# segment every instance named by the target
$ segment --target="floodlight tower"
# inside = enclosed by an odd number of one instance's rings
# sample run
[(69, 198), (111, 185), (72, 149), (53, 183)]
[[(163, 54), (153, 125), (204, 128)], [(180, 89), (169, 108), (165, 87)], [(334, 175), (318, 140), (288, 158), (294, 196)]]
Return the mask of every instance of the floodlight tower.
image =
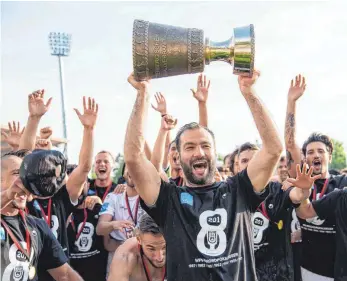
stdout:
[[(49, 42), (51, 50), (51, 55), (58, 57), (59, 67), (60, 80), (61, 98), (62, 110), (63, 132), (63, 138), (67, 141), (68, 137), (67, 129), (66, 114), (65, 108), (66, 108), (65, 102), (64, 91), (64, 85), (63, 64), (62, 57), (66, 57), (69, 56), (70, 52), (71, 34), (64, 33), (60, 32), (49, 32)], [(68, 157), (68, 153), (67, 142), (64, 144), (64, 150), (63, 152), (66, 157)]]

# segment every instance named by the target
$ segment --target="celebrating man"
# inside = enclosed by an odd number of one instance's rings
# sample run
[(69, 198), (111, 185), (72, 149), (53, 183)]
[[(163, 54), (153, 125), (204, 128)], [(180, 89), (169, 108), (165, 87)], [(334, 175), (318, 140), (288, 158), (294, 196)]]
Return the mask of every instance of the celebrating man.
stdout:
[(263, 142), (262, 148), (249, 164), (247, 169), (225, 182), (215, 183), (214, 176), (216, 168), (216, 150), (214, 136), (210, 130), (195, 123), (191, 123), (184, 126), (177, 135), (176, 142), (184, 175), (186, 186), (181, 187), (162, 181), (156, 169), (146, 158), (144, 152), (144, 129), (149, 103), (148, 81), (137, 82), (132, 74), (128, 80), (137, 91), (137, 96), (131, 117), (128, 124), (125, 142), (124, 157), (142, 201), (142, 206), (162, 229), (167, 243), (168, 269), (168, 280), (215, 280), (233, 280), (252, 281), (257, 280), (254, 263), (254, 257), (252, 237), (251, 215), (268, 194), (265, 188), (272, 174), (283, 148), (277, 131), (268, 113), (254, 92), (253, 85), (260, 74), (256, 70), (252, 78), (239, 76), (238, 80), (241, 92), (246, 100), (252, 113)]

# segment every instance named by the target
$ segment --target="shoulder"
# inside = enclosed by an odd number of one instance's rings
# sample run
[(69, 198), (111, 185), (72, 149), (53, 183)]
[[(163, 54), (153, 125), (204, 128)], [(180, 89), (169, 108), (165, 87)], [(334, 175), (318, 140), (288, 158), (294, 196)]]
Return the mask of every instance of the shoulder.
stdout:
[(347, 176), (345, 175), (337, 175), (339, 176), (334, 176), (332, 180), (336, 181), (337, 185), (337, 188), (342, 189), (345, 187), (347, 187)]
[(119, 262), (120, 260), (124, 263), (131, 267), (131, 266), (135, 266), (140, 256), (139, 253), (139, 245), (136, 237), (132, 237), (134, 238), (127, 239), (123, 244), (118, 247), (115, 253), (116, 258)]
[(47, 224), (42, 218), (38, 218), (31, 215), (27, 215), (27, 220), (34, 229), (33, 230), (34, 233), (34, 230), (38, 231), (44, 236), (45, 236), (51, 232)]
[(281, 187), (282, 189), (282, 184), (280, 182), (274, 181), (270, 181), (268, 184), (267, 188), (269, 188), (270, 195), (271, 194), (279, 194), (283, 193)]

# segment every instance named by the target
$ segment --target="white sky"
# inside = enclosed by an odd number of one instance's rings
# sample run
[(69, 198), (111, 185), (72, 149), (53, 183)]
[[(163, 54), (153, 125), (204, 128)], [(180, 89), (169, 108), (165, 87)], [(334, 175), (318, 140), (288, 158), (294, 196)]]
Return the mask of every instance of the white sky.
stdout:
[[(257, 84), (257, 92), (270, 111), (280, 131), (283, 136), (287, 93), (290, 81), (296, 74), (303, 73), (307, 79), (307, 90), (297, 106), (298, 138), (301, 143), (313, 131), (322, 131), (339, 140), (347, 147), (347, 96), (346, 92), (347, 38), (346, 2), (242, 2), (1, 2), (1, 51), (2, 55), (1, 96), (1, 123), (6, 124), (8, 120), (19, 120), (23, 126), (27, 118), (27, 95), (34, 90), (45, 88), (47, 97), (54, 96), (53, 105), (50, 112), (43, 118), (41, 126), (52, 126), (56, 137), (62, 137), (60, 93), (57, 58), (50, 55), (48, 34), (51, 30), (72, 33), (72, 51), (70, 56), (64, 60), (65, 80), (70, 144), (69, 149), (72, 162), (77, 162), (82, 136), (82, 127), (72, 108), (77, 107), (82, 108), (82, 95), (95, 97), (99, 104), (100, 112), (96, 130), (95, 151), (106, 149), (115, 153), (122, 152), (126, 125), (135, 99), (135, 92), (125, 79), (132, 70), (132, 24), (134, 19), (142, 19), (164, 24), (200, 28), (214, 41), (224, 40), (232, 36), (232, 28), (252, 23), (255, 25), (256, 43), (256, 65), (263, 73)], [(205, 72), (211, 80), (209, 105), (210, 126), (216, 135), (218, 153), (227, 153), (243, 142), (260, 139), (246, 103), (238, 90), (237, 77), (232, 74), (232, 68), (223, 62), (206, 66)], [(152, 92), (161, 91), (167, 98), (169, 111), (179, 119), (178, 127), (186, 123), (198, 120), (197, 102), (192, 97), (190, 88), (195, 87), (197, 75), (186, 75), (152, 81)], [(148, 142), (153, 146), (160, 124), (159, 114), (150, 109), (147, 132)]]

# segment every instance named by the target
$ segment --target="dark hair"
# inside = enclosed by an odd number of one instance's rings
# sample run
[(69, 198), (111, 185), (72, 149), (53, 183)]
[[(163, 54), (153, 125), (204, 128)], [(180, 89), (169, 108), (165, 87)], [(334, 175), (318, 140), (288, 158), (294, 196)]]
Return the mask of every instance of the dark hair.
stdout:
[(347, 174), (347, 168), (343, 168), (345, 169), (341, 169), (340, 172), (342, 174)]
[(75, 170), (73, 169), (76, 169), (78, 165), (74, 164), (67, 164), (66, 172), (68, 176), (69, 175)]
[(233, 170), (234, 172), (235, 158), (238, 154), (239, 150), (238, 146), (230, 155), (229, 153), (230, 157), (230, 166), (229, 168), (232, 173), (234, 173)]
[(150, 216), (146, 213), (145, 213), (140, 217), (138, 229), (142, 233), (150, 233), (155, 235), (162, 234), (162, 233), (158, 226)]
[(104, 154), (102, 153), (109, 154), (113, 161), (113, 163), (115, 163), (115, 159), (113, 155), (112, 156), (111, 152), (104, 150), (100, 151), (95, 155)]
[(286, 156), (282, 155), (280, 158), (279, 162), (287, 161), (286, 160)]
[(180, 128), (176, 136), (175, 140), (176, 146), (178, 151), (180, 151), (180, 142), (181, 142), (180, 138), (183, 133), (188, 130), (192, 130), (199, 129), (201, 128), (205, 130), (212, 136), (214, 144), (215, 144), (215, 138), (214, 134), (211, 130), (206, 127), (202, 126), (199, 124), (195, 122), (190, 122), (192, 123), (189, 123)]
[(225, 164), (226, 160), (231, 157), (231, 154), (227, 154), (224, 158), (223, 160), (223, 164)]
[(11, 151), (7, 153), (6, 153), (0, 157), (15, 156), (23, 159), (26, 155), (31, 154), (29, 153), (33, 152), (27, 149), (23, 149), (15, 151)]
[(329, 174), (337, 176), (342, 174), (341, 173), (339, 170), (335, 169), (329, 169)]
[(258, 151), (259, 149), (259, 147), (255, 144), (249, 143), (251, 142), (247, 142), (243, 144), (242, 144), (238, 150), (238, 155), (240, 156), (241, 153), (248, 150), (254, 151)]
[(305, 157), (306, 155), (308, 143), (309, 144), (313, 142), (320, 142), (326, 145), (328, 151), (331, 155), (333, 152), (333, 143), (329, 136), (317, 132), (313, 132), (304, 143), (302, 148), (302, 152)]

